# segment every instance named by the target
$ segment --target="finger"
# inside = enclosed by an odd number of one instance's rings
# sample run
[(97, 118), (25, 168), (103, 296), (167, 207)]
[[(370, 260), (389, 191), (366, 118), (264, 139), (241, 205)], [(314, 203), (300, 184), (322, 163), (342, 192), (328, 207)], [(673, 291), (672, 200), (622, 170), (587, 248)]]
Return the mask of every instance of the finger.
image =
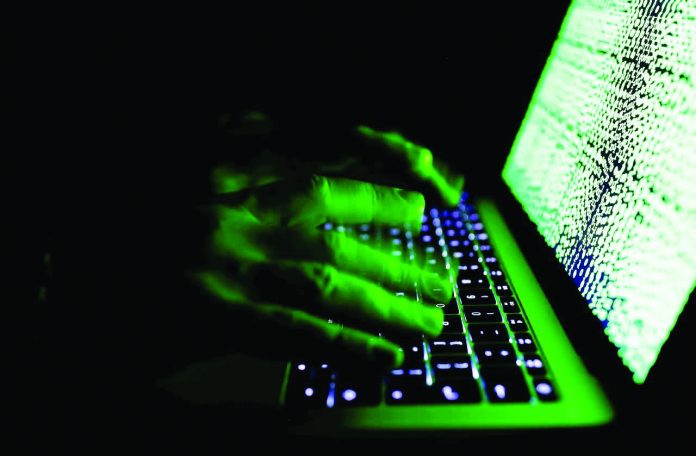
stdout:
[[(224, 205), (214, 205), (209, 209), (215, 212), (215, 224), (212, 228), (212, 234), (209, 247), (212, 258), (223, 258), (227, 261), (231, 260), (238, 261), (266, 261), (268, 257), (268, 248), (264, 245), (262, 239), (271, 237), (267, 234), (272, 228), (264, 224), (243, 207), (228, 207)], [(243, 192), (239, 192), (231, 195), (238, 195)]]
[(217, 196), (216, 201), (229, 205), (242, 205), (259, 219), (275, 224), (316, 226), (327, 221), (342, 223), (362, 223), (409, 224), (419, 229), (425, 204), (423, 195), (415, 192), (348, 179), (313, 175), (309, 177), (272, 183), (258, 187), (249, 192), (230, 193)]
[(427, 148), (416, 144), (408, 140), (397, 132), (381, 132), (366, 126), (358, 126), (357, 130), (358, 134), (368, 141), (383, 146), (384, 150), (392, 152), (406, 159), (415, 177), (433, 187), (447, 204), (456, 205), (460, 199), (464, 184), (464, 176), (452, 175), (445, 165), (434, 160), (432, 152)]
[(338, 232), (323, 231), (312, 235), (318, 238), (315, 244), (321, 252), (316, 258), (320, 261), (336, 265), (339, 269), (356, 275), (365, 276), (376, 282), (382, 283), (386, 286), (413, 289), (415, 284), (421, 284), (424, 291), (433, 298), (433, 290), (451, 288), (448, 275), (440, 275), (431, 271), (427, 271), (415, 264), (404, 260), (403, 256), (396, 256), (359, 241), (353, 236)]
[(304, 227), (285, 227), (281, 230), (258, 223), (245, 212), (233, 209), (223, 208), (219, 214), (219, 229), (215, 231), (214, 246), (217, 254), (239, 260), (258, 262), (265, 262), (271, 259), (284, 260), (309, 261), (333, 264), (338, 268), (356, 275), (365, 276), (388, 287), (407, 287), (412, 289), (416, 283), (421, 284), (426, 294), (433, 297), (433, 290), (451, 287), (446, 270), (444, 276), (426, 270), (391, 253), (387, 253), (358, 240), (354, 237), (345, 233), (311, 229)]
[[(233, 283), (214, 273), (205, 272), (198, 275), (199, 279), (206, 289), (217, 299), (225, 303), (228, 308), (235, 311), (236, 316), (245, 319), (252, 333), (245, 348), (250, 352), (265, 356), (274, 355), (274, 357), (297, 359), (313, 359), (319, 361), (351, 360), (355, 359), (369, 362), (389, 368), (398, 366), (403, 362), (404, 354), (399, 346), (389, 341), (366, 332), (336, 324), (329, 324), (326, 319), (319, 318), (304, 311), (271, 304), (250, 303)], [(259, 337), (259, 328), (264, 335)]]
[(360, 324), (364, 327), (375, 327), (436, 336), (442, 331), (443, 314), (439, 308), (427, 307), (409, 298), (397, 296), (369, 280), (340, 271), (331, 265), (309, 262), (275, 262), (249, 265), (242, 273), (242, 282), (247, 285), (247, 294), (257, 300), (283, 303), (326, 318), (335, 318)]
[(297, 309), (289, 309), (279, 306), (263, 306), (258, 312), (263, 319), (271, 320), (285, 332), (292, 334), (283, 338), (283, 344), (290, 340), (290, 346), (285, 348), (286, 356), (291, 358), (302, 359), (313, 358), (318, 361), (330, 360), (334, 362), (361, 360), (387, 367), (397, 367), (403, 363), (404, 355), (403, 351), (399, 345), (370, 333), (342, 325), (330, 323), (326, 320)]
[(416, 192), (349, 179), (337, 178), (323, 178), (320, 202), (327, 220), (342, 223), (358, 223), (411, 224), (420, 228), (425, 202), (423, 195)]

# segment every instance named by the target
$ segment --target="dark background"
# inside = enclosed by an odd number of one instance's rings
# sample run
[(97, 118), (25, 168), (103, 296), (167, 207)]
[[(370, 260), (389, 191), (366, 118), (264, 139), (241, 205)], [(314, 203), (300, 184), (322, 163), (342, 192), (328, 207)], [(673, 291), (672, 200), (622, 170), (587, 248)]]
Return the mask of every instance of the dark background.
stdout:
[[(8, 123), (13, 146), (4, 168), (15, 197), (8, 199), (8, 211), (18, 223), (10, 250), (18, 258), (10, 291), (19, 302), (30, 302), (19, 340), (17, 366), (32, 374), (18, 386), (19, 424), (45, 430), (66, 419), (62, 412), (46, 412), (55, 395), (75, 394), (58, 402), (69, 410), (99, 412), (81, 403), (99, 396), (100, 369), (131, 368), (147, 360), (125, 359), (139, 348), (129, 341), (104, 342), (102, 333), (115, 334), (134, 314), (99, 310), (98, 302), (124, 295), (117, 280), (124, 267), (147, 271), (159, 249), (136, 238), (181, 242), (181, 229), (168, 236), (153, 236), (151, 225), (196, 200), (205, 185), (210, 163), (221, 156), (216, 141), (219, 114), (261, 109), (287, 129), (307, 133), (308, 141), (317, 141), (315, 133), (363, 123), (382, 129), (396, 129), (433, 150), (434, 154), (465, 174), (472, 187), (487, 182), (503, 164), (569, 3), (564, 1), (501, 3), (475, 2), (447, 5), (427, 3), (373, 4), (296, 3), (281, 6), (270, 2), (202, 12), (183, 8), (154, 11), (91, 10), (44, 12), (14, 24), (8, 38), (9, 90), (3, 95), (12, 113)], [(50, 309), (33, 299), (45, 276), (41, 258), (49, 250), (71, 251), (72, 267), (84, 276), (80, 306)], [(536, 444), (539, 432), (525, 438), (490, 436), (477, 440), (484, 445)], [(64, 439), (73, 440), (86, 424), (82, 415), (73, 427), (63, 422), (56, 428)], [(555, 440), (606, 438), (608, 434), (555, 433)], [(226, 430), (214, 427), (205, 437), (224, 437)], [(95, 255), (112, 259), (108, 265), (94, 262)], [(57, 357), (74, 349), (82, 353), (64, 359)], [(62, 350), (46, 350), (55, 337)], [(134, 333), (145, 333), (149, 328), (136, 323)]]
[[(204, 12), (182, 8), (157, 11), (132, 11), (113, 10), (61, 12), (56, 18), (44, 13), (12, 36), (16, 69), (10, 98), (38, 133), (58, 124), (72, 146), (98, 136), (95, 131), (128, 138), (121, 154), (137, 153), (144, 162), (161, 158), (162, 150), (143, 150), (142, 144), (160, 133), (193, 136), (196, 129), (219, 113), (254, 107), (270, 112), (280, 122), (294, 122), (310, 131), (321, 126), (366, 123), (377, 127), (398, 129), (431, 147), (435, 153), (468, 172), (474, 166), (468, 161), (499, 160), (507, 153), (567, 7), (567, 2), (547, 1), (494, 6), (481, 2), (467, 2), (459, 6), (430, 5), (423, 2), (378, 4), (302, 2), (287, 6), (263, 1)], [(168, 155), (195, 154), (197, 159), (206, 152), (201, 148), (194, 151), (170, 150)], [(78, 147), (62, 147), (59, 153), (64, 159), (77, 154)], [(91, 154), (101, 160), (118, 158), (94, 149)]]

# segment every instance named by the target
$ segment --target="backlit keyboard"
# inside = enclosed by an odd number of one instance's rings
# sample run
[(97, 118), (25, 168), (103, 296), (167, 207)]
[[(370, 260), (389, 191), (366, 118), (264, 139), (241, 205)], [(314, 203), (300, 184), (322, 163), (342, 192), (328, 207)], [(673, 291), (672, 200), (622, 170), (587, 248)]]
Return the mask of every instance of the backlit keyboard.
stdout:
[(389, 247), (391, 254), (424, 266), (428, 270), (449, 273), (453, 288), (427, 290), (435, 299), (426, 296), (421, 284), (395, 291), (397, 295), (410, 297), (423, 303), (441, 308), (444, 314), (443, 332), (436, 339), (422, 337), (402, 343), (405, 355), (404, 365), (385, 373), (352, 369), (348, 372), (333, 369), (329, 361), (322, 364), (292, 363), (284, 401), (288, 406), (309, 407), (398, 406), (402, 404), (495, 403), (555, 401), (557, 397), (551, 374), (520, 303), (489, 241), (487, 233), (474, 206), (464, 198), (456, 210), (431, 209), (426, 212), (420, 232), (416, 234), (399, 227), (377, 228), (371, 225), (345, 226), (326, 225), (325, 229), (349, 232), (365, 242)]

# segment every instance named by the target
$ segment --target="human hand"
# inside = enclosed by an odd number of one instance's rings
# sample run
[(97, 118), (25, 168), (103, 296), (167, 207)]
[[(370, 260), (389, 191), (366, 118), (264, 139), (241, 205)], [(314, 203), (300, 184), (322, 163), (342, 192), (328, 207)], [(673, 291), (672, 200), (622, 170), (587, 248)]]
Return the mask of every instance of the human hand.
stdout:
[[(418, 191), (424, 194), (431, 203), (453, 206), (459, 202), (464, 184), (464, 177), (451, 172), (445, 164), (435, 158), (431, 150), (411, 141), (397, 131), (380, 131), (364, 125), (349, 129), (337, 128), (332, 125), (313, 126), (310, 130), (303, 126), (275, 127), (263, 113), (251, 112), (243, 116), (239, 123), (227, 128), (228, 132), (238, 143), (230, 148), (245, 155), (236, 157), (232, 166), (223, 162), (214, 172), (214, 181), (219, 192), (230, 192), (309, 172), (321, 175), (347, 177), (359, 180)], [(247, 162), (240, 168), (240, 161)]]
[[(248, 324), (247, 328), (256, 333), (244, 349), (252, 353), (313, 360), (362, 360), (385, 366), (397, 366), (403, 361), (403, 353), (395, 342), (377, 333), (408, 333), (435, 336), (441, 331), (443, 315), (439, 309), (393, 293), (395, 289), (413, 289), (414, 283), (421, 283), (427, 299), (429, 290), (450, 288), (449, 278), (400, 259), (349, 232), (333, 232), (319, 229), (327, 222), (344, 225), (369, 224), (399, 226), (419, 232), (425, 202), (422, 193), (341, 177), (331, 177), (315, 173), (323, 170), (353, 176), (360, 172), (369, 175), (364, 164), (352, 159), (327, 162), (308, 163), (306, 175), (282, 176), (283, 167), (265, 157), (263, 170), (240, 172), (229, 166), (220, 167), (215, 174), (218, 192), (210, 208), (215, 223), (210, 241), (210, 261), (196, 276), (212, 298)], [(382, 133), (360, 126), (356, 132), (365, 140), (382, 148), (384, 158), (405, 176), (402, 181), (412, 187), (433, 187), (446, 201), (456, 202), (461, 192), (434, 166), (431, 152), (408, 141), (397, 133)], [(395, 167), (398, 162), (410, 163), (409, 167)]]

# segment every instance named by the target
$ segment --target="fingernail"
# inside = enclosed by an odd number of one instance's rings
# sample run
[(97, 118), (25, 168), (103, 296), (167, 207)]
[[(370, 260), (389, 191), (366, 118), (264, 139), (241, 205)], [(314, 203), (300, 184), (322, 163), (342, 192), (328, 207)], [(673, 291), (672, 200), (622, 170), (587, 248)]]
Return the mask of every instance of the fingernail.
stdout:
[(425, 198), (421, 193), (417, 192), (400, 189), (394, 189), (400, 197), (407, 202), (409, 207), (408, 212), (403, 215), (409, 223), (410, 222), (420, 223), (421, 222), (425, 207)]
[(439, 335), (443, 327), (444, 315), (441, 309), (437, 308), (428, 308), (424, 307), (421, 317), (421, 322), (422, 326), (428, 335), (433, 336)]
[(376, 131), (371, 128), (367, 126), (363, 125), (359, 125), (356, 129), (359, 133), (367, 137), (372, 137)]
[(461, 195), (463, 191), (464, 183), (465, 182), (464, 177), (460, 176), (454, 180), (454, 182), (450, 183), (443, 195), (445, 200), (451, 205), (455, 205), (460, 201)]
[(370, 349), (372, 358), (376, 363), (390, 367), (397, 367), (403, 364), (404, 356), (403, 350), (397, 345), (382, 339), (371, 339), (371, 345)]
[(407, 190), (399, 188), (395, 188), (396, 193), (402, 198), (406, 200), (410, 204), (416, 206), (425, 206), (425, 202), (424, 197), (420, 192), (412, 191)]
[(432, 152), (428, 149), (424, 147), (419, 147), (417, 150), (418, 155), (416, 163), (417, 172), (424, 174), (428, 174), (432, 173), (433, 169), (433, 156)]

